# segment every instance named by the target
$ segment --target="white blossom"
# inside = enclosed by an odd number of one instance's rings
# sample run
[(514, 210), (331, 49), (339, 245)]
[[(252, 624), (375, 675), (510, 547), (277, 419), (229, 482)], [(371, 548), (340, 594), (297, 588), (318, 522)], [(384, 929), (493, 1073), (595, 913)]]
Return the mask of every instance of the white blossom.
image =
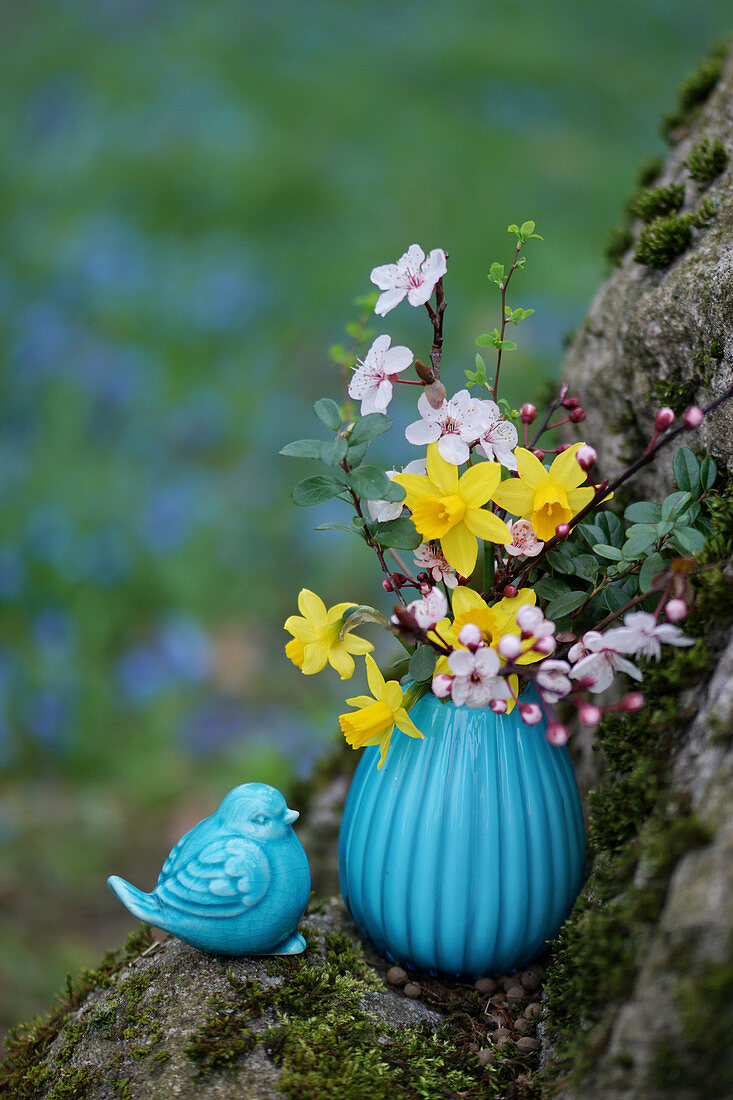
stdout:
[(446, 617), (448, 610), (448, 604), (445, 595), (437, 588), (433, 588), (426, 596), (407, 605), (407, 610), (412, 612), (419, 626), (425, 631), (434, 626), (442, 619)]
[(422, 446), (437, 442), (440, 455), (446, 461), (457, 466), (467, 461), (470, 453), (468, 444), (473, 443), (480, 437), (485, 421), (485, 414), (480, 410), (481, 402), (471, 397), (468, 390), (464, 389), (458, 392), (453, 398), (444, 400), (438, 408), (433, 408), (424, 392), (420, 397), (417, 405), (421, 418), (408, 426), (405, 433), (407, 441), (414, 445)]
[(608, 634), (604, 636), (597, 631), (588, 631), (579, 642), (575, 643), (568, 652), (568, 658), (574, 665), (569, 675), (574, 680), (588, 679), (592, 680), (587, 689), (593, 693), (601, 693), (610, 687), (617, 672), (622, 672), (637, 680), (642, 680), (642, 674), (634, 664), (623, 657), (608, 644)]
[(498, 462), (508, 470), (517, 471), (517, 461), (514, 451), (518, 441), (517, 429), (511, 421), (502, 416), (499, 406), (493, 401), (485, 400), (480, 402), (482, 413), (486, 420), (486, 424), (479, 438), (477, 449), (483, 453), (488, 460)]
[(536, 683), (542, 690), (547, 702), (554, 703), (569, 693), (572, 689), (572, 685), (568, 675), (571, 666), (564, 660), (548, 659), (541, 664), (536, 675)]
[(537, 606), (524, 604), (517, 612), (516, 621), (522, 632), (537, 638), (548, 637), (555, 633), (555, 625), (552, 620), (546, 619), (541, 609)]
[(422, 306), (430, 299), (436, 284), (447, 271), (446, 255), (443, 249), (433, 249), (426, 258), (420, 245), (414, 244), (395, 263), (374, 267), (369, 278), (382, 292), (375, 306), (375, 313), (384, 316), (401, 302), (407, 296), (408, 302), (414, 306)]
[(512, 535), (512, 543), (503, 547), (507, 554), (514, 556), (533, 557), (540, 553), (545, 543), (537, 538), (531, 523), (529, 519), (520, 519), (508, 524)]
[[(433, 543), (425, 543), (416, 549), (414, 555), (414, 562), (420, 570), (428, 572), (436, 582), (443, 581), (448, 588), (453, 589), (457, 587), (458, 579), (455, 571), (448, 563), (439, 546)], [(406, 472), (418, 472), (411, 469), (417, 463), (413, 462), (406, 467)], [(425, 473), (425, 469), (419, 472)]]
[(361, 416), (376, 412), (385, 412), (392, 398), (393, 390), (392, 379), (411, 365), (414, 360), (413, 352), (405, 346), (390, 347), (391, 339), (389, 335), (381, 335), (374, 340), (363, 361), (356, 360), (359, 364), (351, 378), (348, 389), (349, 396), (361, 402)]
[(652, 613), (641, 611), (630, 611), (624, 617), (624, 625), (607, 631), (605, 638), (606, 646), (617, 652), (657, 659), (661, 656), (661, 643), (679, 646), (689, 646), (694, 644), (694, 640), (684, 636), (679, 627), (671, 623), (658, 623)]
[(453, 651), (448, 658), (448, 665), (454, 677), (451, 687), (452, 701), (457, 705), (464, 705), (475, 708), (487, 706), (492, 700), (509, 698), (511, 693), (505, 678), (498, 675), (501, 665), (498, 655), (494, 649), (486, 645), (473, 652), (464, 649)]

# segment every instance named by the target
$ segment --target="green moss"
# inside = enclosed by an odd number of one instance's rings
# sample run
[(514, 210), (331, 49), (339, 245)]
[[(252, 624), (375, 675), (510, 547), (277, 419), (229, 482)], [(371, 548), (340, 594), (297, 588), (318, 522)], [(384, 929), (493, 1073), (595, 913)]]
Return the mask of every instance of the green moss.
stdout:
[(99, 1073), (87, 1067), (81, 1067), (74, 1070), (62, 1071), (59, 1075), (55, 1075), (55, 1083), (46, 1096), (46, 1100), (80, 1100), (90, 1094), (90, 1090), (95, 1086), (99, 1078)]
[(638, 193), (630, 200), (629, 209), (632, 215), (640, 218), (646, 223), (652, 222), (655, 218), (677, 212), (681, 209), (684, 203), (685, 188), (683, 184), (669, 184), (671, 185), (644, 189)]
[[(92, 990), (108, 987), (113, 976), (152, 944), (152, 935), (149, 926), (141, 925), (129, 938), (121, 952), (107, 952), (98, 968), (84, 971), (75, 985), (68, 976), (65, 992), (59, 997), (60, 1003), (48, 1015), (11, 1031), (5, 1043), (6, 1054), (0, 1066), (0, 1095), (6, 1095), (16, 1100), (36, 1100), (41, 1087), (58, 1074), (43, 1063), (51, 1045), (60, 1033), (68, 1013), (75, 1009)], [(62, 1072), (57, 1083), (61, 1084), (64, 1076)]]
[(689, 247), (692, 237), (692, 230), (688, 216), (669, 215), (657, 219), (643, 230), (638, 241), (634, 257), (636, 262), (655, 269), (660, 269), (668, 266)]
[[(673, 788), (669, 763), (691, 716), (680, 704), (680, 693), (706, 681), (733, 616), (733, 584), (720, 565), (694, 576), (698, 604), (686, 623), (686, 633), (699, 639), (691, 649), (665, 651), (661, 663), (648, 665), (643, 676), (647, 707), (635, 714), (607, 714), (598, 731), (607, 764), (606, 778), (590, 798), (589, 835), (595, 854), (592, 870), (576, 908), (556, 941), (545, 987), (548, 1034), (555, 1047), (554, 1061), (544, 1074), (543, 1090), (550, 1097), (558, 1080), (579, 1075), (595, 1061), (606, 1042), (614, 1011), (633, 986), (649, 935), (663, 907), (671, 873), (685, 853), (710, 841), (710, 832)], [(727, 560), (733, 550), (733, 479), (723, 491), (711, 495), (705, 505), (714, 530), (699, 558), (701, 566)], [(660, 1053), (660, 1066), (669, 1053)]]
[(691, 177), (698, 183), (706, 186), (726, 169), (729, 158), (724, 146), (718, 139), (712, 144), (705, 137), (692, 151), (685, 162)]
[(677, 134), (691, 119), (711, 94), (720, 77), (728, 46), (727, 41), (718, 45), (707, 59), (685, 81), (679, 91), (677, 108), (665, 114), (662, 127), (662, 136), (671, 141), (676, 139)]

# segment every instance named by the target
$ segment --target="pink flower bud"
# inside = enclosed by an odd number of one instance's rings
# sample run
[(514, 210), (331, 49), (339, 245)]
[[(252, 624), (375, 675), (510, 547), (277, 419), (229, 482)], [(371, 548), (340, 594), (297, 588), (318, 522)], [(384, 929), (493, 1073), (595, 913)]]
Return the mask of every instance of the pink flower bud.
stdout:
[(675, 419), (675, 415), (672, 409), (668, 407), (661, 407), (657, 413), (655, 423), (655, 430), (658, 432), (664, 431), (672, 425)]
[(557, 722), (551, 722), (548, 726), (546, 732), (546, 738), (549, 743), (555, 746), (561, 746), (567, 743), (569, 735), (567, 729), (561, 724)]
[(506, 634), (500, 638), (497, 647), (499, 654), (508, 660), (512, 661), (521, 653), (522, 649), (521, 640), (517, 634)]
[(697, 428), (704, 418), (704, 414), (700, 406), (692, 405), (683, 413), (683, 423), (688, 428)]
[(544, 460), (545, 456), (545, 452), (540, 449), (534, 449), (532, 452), (533, 454), (540, 462)]
[(507, 709), (507, 704), (506, 700), (496, 699), (490, 702), (489, 706), (493, 713), (501, 714), (506, 713)]
[(569, 449), (571, 445), (566, 443), (562, 443), (556, 448), (558, 455)]
[(464, 625), (459, 632), (458, 639), (461, 644), (469, 648), (475, 648), (481, 645), (482, 641), (482, 634), (480, 628), (474, 623), (469, 622)]
[(625, 711), (634, 712), (639, 710), (644, 706), (645, 698), (642, 692), (632, 692), (620, 701), (620, 708)]
[(438, 674), (432, 681), (432, 693), (439, 698), (446, 698), (450, 695), (453, 678), (446, 674)]
[(390, 577), (393, 587), (396, 590), (404, 586), (408, 579), (408, 578), (399, 572), (393, 572)]
[(520, 410), (520, 416), (523, 423), (528, 424), (533, 422), (537, 415), (537, 409), (532, 403), (525, 403)]
[(385, 592), (390, 592), (394, 591), (394, 587), (391, 580), (389, 578), (385, 578), (382, 582), (382, 586)]
[(555, 529), (555, 533), (556, 537), (565, 539), (569, 535), (570, 531), (570, 526), (566, 523), (562, 523), (557, 525)]
[(419, 591), (422, 596), (427, 596), (432, 590), (432, 586), (427, 582), (422, 582), (419, 586)]
[(568, 417), (569, 421), (576, 423), (582, 422), (586, 417), (585, 411), (582, 407), (578, 407), (571, 410)]
[(563, 631), (556, 634), (556, 639), (557, 643), (563, 645), (567, 644), (569, 645), (573, 643), (577, 640), (577, 636), (571, 631)]
[(555, 651), (556, 643), (554, 637), (548, 635), (537, 639), (532, 647), (535, 651), (546, 656), (551, 654)]
[(523, 722), (528, 725), (534, 725), (539, 723), (542, 719), (542, 712), (541, 707), (537, 704), (519, 704), (518, 707)]
[(687, 615), (689, 610), (686, 602), (682, 599), (670, 599), (665, 607), (665, 614), (667, 619), (671, 622), (678, 622), (684, 619)]
[(597, 453), (594, 448), (588, 445), (582, 445), (576, 453), (576, 460), (582, 469), (587, 472), (593, 467), (597, 459)]
[(418, 573), (416, 578), (419, 583), (424, 583), (429, 582), (430, 578), (428, 573), (423, 571), (423, 572)]
[(509, 584), (505, 586), (503, 592), (503, 596), (510, 599), (515, 598), (518, 594), (518, 589), (513, 585)]
[(602, 713), (599, 707), (595, 705), (586, 702), (581, 704), (578, 710), (579, 717), (581, 722), (584, 726), (593, 727), (597, 726), (601, 719)]
[(562, 403), (566, 409), (573, 409), (579, 407), (579, 400), (576, 396), (571, 396), (566, 398)]

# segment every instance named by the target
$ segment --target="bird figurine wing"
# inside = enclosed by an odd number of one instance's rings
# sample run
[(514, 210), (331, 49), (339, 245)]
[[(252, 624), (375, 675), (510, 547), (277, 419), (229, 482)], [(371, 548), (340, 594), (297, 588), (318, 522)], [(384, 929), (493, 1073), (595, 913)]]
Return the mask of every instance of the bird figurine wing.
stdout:
[(192, 914), (211, 917), (240, 915), (258, 903), (266, 893), (270, 880), (270, 865), (263, 850), (256, 842), (237, 836), (219, 836), (194, 851), (182, 840), (173, 849), (163, 867), (154, 893), (164, 905)]

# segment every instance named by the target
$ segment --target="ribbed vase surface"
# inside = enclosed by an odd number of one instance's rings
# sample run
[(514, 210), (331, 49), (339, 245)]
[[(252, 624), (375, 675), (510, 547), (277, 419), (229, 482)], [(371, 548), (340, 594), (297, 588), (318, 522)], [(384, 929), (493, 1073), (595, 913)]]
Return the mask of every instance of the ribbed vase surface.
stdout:
[[(511, 715), (496, 715), (489, 709), (459, 708), (428, 693), (416, 703), (409, 714), (426, 739), (411, 739), (395, 729), (384, 766), (378, 771), (379, 748), (365, 749), (347, 799), (339, 841), (340, 890), (355, 921), (385, 955), (409, 967), (442, 975), (474, 977), (507, 971), (526, 964), (543, 950), (574, 904), (583, 881), (585, 858), (583, 821), (574, 770), (567, 749), (547, 743), (544, 724), (525, 726), (516, 710)], [(528, 691), (527, 702), (537, 698)]]

